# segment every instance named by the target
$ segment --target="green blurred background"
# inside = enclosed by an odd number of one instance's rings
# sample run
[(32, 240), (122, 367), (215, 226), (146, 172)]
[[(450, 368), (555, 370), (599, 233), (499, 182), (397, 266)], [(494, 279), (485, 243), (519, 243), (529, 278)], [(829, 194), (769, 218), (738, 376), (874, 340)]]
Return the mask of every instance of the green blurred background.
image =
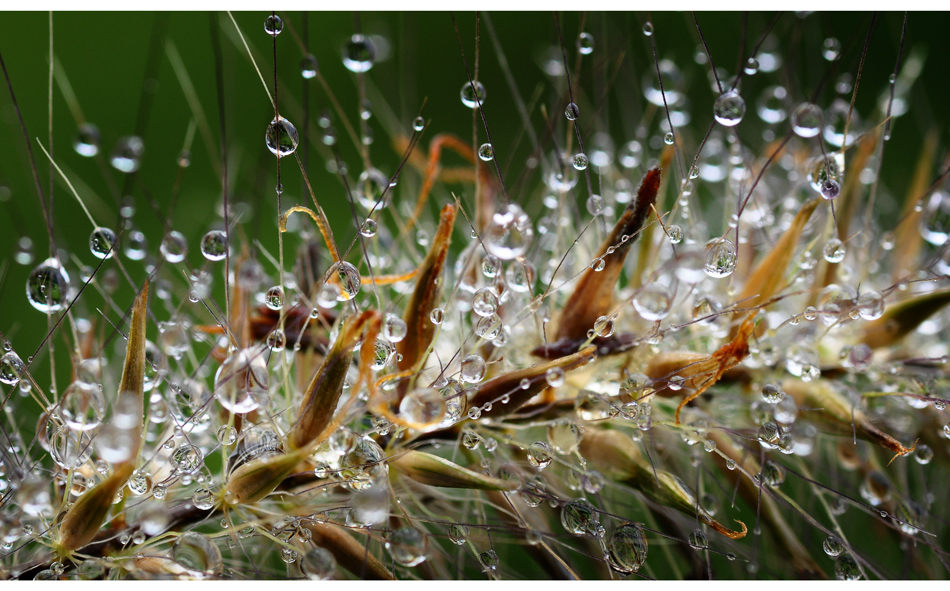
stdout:
[[(157, 44), (155, 79), (144, 80), (150, 44), (157, 29), (180, 53), (217, 146), (219, 139), (211, 18), (220, 24), (231, 193), (234, 202), (246, 203), (251, 213), (242, 230), (276, 253), (276, 163), (262, 141), (274, 111), (226, 13), (67, 13), (53, 15), (54, 48), (87, 120), (99, 126), (106, 159), (117, 138), (134, 133), (144, 98), (153, 100), (144, 123), (145, 158), (130, 195), (135, 205), (134, 225), (147, 235), (150, 254), (156, 257), (164, 228), (153, 207), (166, 216), (178, 169), (176, 161), (193, 115), (161, 41)], [(471, 142), (473, 112), (460, 104), (459, 91), (466, 78), (450, 13), (333, 13), (308, 13), (308, 47), (352, 124), (358, 123), (357, 77), (341, 63), (341, 51), (358, 22), (362, 32), (387, 38), (391, 51), (367, 75), (374, 99), (372, 160), (387, 176), (393, 173), (400, 157), (390, 141), (393, 121), (406, 135), (425, 98), (424, 117), (431, 122), (420, 145), (424, 148), (435, 133), (451, 132)], [(0, 94), (0, 256), (6, 262), (0, 280), (0, 328), (25, 360), (38, 347), (47, 329), (46, 318), (27, 304), (23, 289), (30, 270), (47, 256), (47, 239), (23, 138), (6, 88)], [(575, 41), (582, 27), (595, 37), (595, 51), (585, 58), (576, 92), (582, 120), (592, 116), (617, 63), (621, 65), (593, 130), (608, 131), (618, 147), (631, 138), (646, 108), (640, 82), (654, 70), (650, 39), (642, 34), (645, 13), (560, 14), (571, 68), (577, 55)], [(786, 64), (780, 73), (745, 78), (742, 89), (750, 108), (738, 133), (754, 147), (761, 146), (761, 123), (754, 114), (754, 100), (763, 87), (786, 80), (792, 101), (803, 101), (832, 66), (819, 55), (822, 41), (829, 36), (840, 38), (844, 53), (837, 67), (855, 73), (872, 15), (863, 13), (783, 14), (773, 32)], [(902, 197), (927, 130), (936, 129), (944, 145), (949, 115), (941, 108), (948, 96), (946, 14), (910, 14), (905, 59), (912, 48), (928, 52), (923, 72), (910, 95), (910, 113), (897, 121), (885, 155), (883, 185)], [(43, 12), (5, 13), (0, 20), (0, 48), (32, 141), (44, 193), (49, 193), (49, 165), (34, 138), (48, 144), (49, 14)], [(557, 47), (558, 32), (552, 12), (490, 14), (490, 20), (521, 96), (527, 102), (537, 91), (540, 102), (563, 126), (563, 77), (556, 88), (540, 66), (544, 52)], [(711, 121), (713, 93), (707, 80), (708, 67), (694, 62), (699, 40), (689, 13), (653, 13), (659, 57), (672, 59), (683, 70), (692, 107), (692, 122), (681, 131), (692, 151)], [(510, 150), (523, 127), (483, 14), (479, 76), (487, 90), (485, 113), (506, 179), (516, 178), (530, 152), (527, 140)], [(195, 136), (190, 167), (183, 173), (180, 198), (168, 224), (189, 238), (189, 263), (200, 267), (199, 237), (221, 221), (214, 208), (221, 198), (221, 184), (212, 165), (212, 157), (200, 131)], [(76, 185), (100, 225), (118, 228), (118, 204), (96, 159), (79, 157), (70, 146), (78, 128), (57, 84), (53, 91), (53, 148), (56, 159)], [(276, 40), (281, 112), (303, 132), (301, 105), (304, 86), (308, 86), (311, 121), (332, 106), (318, 81), (300, 77), (304, 14), (284, 12), (285, 30)], [(896, 62), (903, 13), (877, 14), (857, 103), (858, 112), (868, 118)], [(735, 73), (744, 18), (747, 22), (746, 46), (751, 49), (773, 14), (698, 13), (716, 66)], [(98, 262), (87, 249), (91, 226), (58, 175), (55, 182), (54, 223), (57, 245), (89, 266)], [(328, 171), (324, 156), (313, 146), (309, 151), (309, 177), (341, 243), (347, 243), (356, 233), (339, 176)], [(267, 11), (233, 14), (254, 52), (269, 87), (273, 85), (271, 38), (262, 30)], [(284, 206), (309, 203), (293, 160), (283, 161)], [(332, 112), (341, 152), (353, 179), (361, 172), (357, 150)], [(540, 211), (541, 190), (538, 170), (514, 197), (531, 213)], [(455, 14), (470, 68), (474, 63), (475, 14)], [(26, 267), (11, 261), (19, 237), (31, 237), (35, 256)], [(418, 174), (399, 184), (395, 199), (414, 199)], [(132, 300), (133, 288), (123, 278), (114, 299), (123, 306)], [(125, 260), (135, 283), (146, 277), (141, 263)], [(827, 107), (835, 93), (828, 82), (817, 102)], [(535, 131), (543, 131), (544, 117), (537, 108), (530, 117)], [(94, 318), (98, 294), (91, 294), (83, 314)], [(32, 369), (38, 376), (48, 372), (47, 360), (39, 358)], [(126, 176), (109, 167), (106, 172), (120, 188)], [(179, 272), (175, 302), (188, 295)], [(68, 377), (68, 363), (58, 367), (60, 390)], [(75, 264), (67, 264), (75, 286), (80, 284)], [(471, 186), (460, 185), (456, 191), (470, 199)], [(220, 273), (215, 269), (215, 295), (220, 294)], [(61, 331), (56, 345), (64, 350), (66, 331)], [(446, 163), (462, 164), (462, 159), (448, 154)], [(896, 207), (883, 198), (885, 213)]]

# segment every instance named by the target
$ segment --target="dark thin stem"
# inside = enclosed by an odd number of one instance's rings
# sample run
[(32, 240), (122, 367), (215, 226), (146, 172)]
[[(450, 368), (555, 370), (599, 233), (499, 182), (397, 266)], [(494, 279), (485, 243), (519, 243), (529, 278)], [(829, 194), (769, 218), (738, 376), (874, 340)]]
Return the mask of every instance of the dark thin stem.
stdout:
[(216, 15), (212, 12), (210, 18), (212, 48), (214, 53), (216, 86), (219, 117), (219, 127), (221, 139), (221, 175), (224, 221), (226, 242), (224, 275), (225, 279), (225, 291), (226, 317), (230, 320), (230, 286), (229, 282), (230, 260), (230, 231), (229, 208), (228, 176), (227, 167), (227, 149), (223, 70), (223, 61), (221, 51), (219, 34), (220, 30), (219, 23)]
[(708, 60), (720, 93), (721, 95), (724, 91), (716, 69), (709, 49), (702, 32), (695, 12), (691, 12), (695, 25)]
[[(494, 143), (492, 140), (481, 100), (477, 93), (474, 81), (466, 59), (462, 40), (455, 17), (454, 12), (450, 12), (457, 39), (461, 56), (476, 103), (476, 107), (482, 120), (486, 133), (489, 144), (494, 148)], [(507, 205), (510, 201), (500, 168), (498, 164), (498, 157), (492, 159), (505, 199)]]

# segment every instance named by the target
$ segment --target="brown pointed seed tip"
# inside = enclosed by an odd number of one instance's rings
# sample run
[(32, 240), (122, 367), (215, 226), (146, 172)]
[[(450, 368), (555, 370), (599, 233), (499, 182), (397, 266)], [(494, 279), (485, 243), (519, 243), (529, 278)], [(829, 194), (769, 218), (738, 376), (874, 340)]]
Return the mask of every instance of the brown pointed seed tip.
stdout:
[(822, 379), (806, 383), (796, 379), (788, 379), (782, 382), (782, 389), (793, 397), (796, 403), (801, 407), (807, 407), (815, 409), (811, 415), (816, 423), (820, 423), (836, 432), (850, 437), (855, 432), (860, 438), (890, 450), (899, 456), (907, 455), (913, 451), (914, 447), (908, 448), (902, 445), (897, 439), (875, 426), (859, 404), (853, 402), (842, 392), (835, 388), (836, 384)]
[(648, 498), (664, 506), (675, 509), (694, 518), (698, 515), (700, 520), (722, 534), (733, 539), (738, 539), (746, 536), (747, 528), (740, 520), (741, 531), (731, 530), (717, 521), (700, 505), (694, 493), (680, 478), (671, 473), (654, 468), (649, 461), (644, 459), (638, 448), (630, 439), (619, 431), (611, 430), (595, 431), (585, 432), (580, 445), (580, 452), (603, 475), (622, 482), (638, 490)]
[(599, 317), (609, 314), (614, 304), (616, 285), (631, 247), (655, 204), (661, 181), (661, 172), (659, 168), (652, 168), (645, 175), (638, 190), (636, 199), (630, 202), (598, 251), (597, 258), (603, 259), (605, 266), (599, 271), (589, 268), (584, 272), (566, 305), (559, 321), (556, 339), (583, 339)]
[(291, 474), (301, 461), (312, 451), (305, 448), (292, 452), (251, 461), (234, 470), (229, 477), (224, 500), (231, 505), (256, 503), (271, 493)]
[(374, 313), (370, 311), (365, 311), (358, 316), (351, 316), (345, 319), (336, 339), (307, 388), (301, 404), (291, 438), (291, 442), (294, 448), (301, 448), (320, 436), (330, 423), (341, 396), (347, 372), (351, 364), (355, 347), (361, 338), (364, 328)]
[[(793, 257), (805, 226), (820, 202), (820, 198), (814, 198), (803, 205), (793, 220), (790, 226), (783, 234), (779, 240), (759, 263), (751, 273), (741, 293), (736, 301), (742, 302), (742, 307), (746, 309), (756, 307), (770, 299), (785, 285), (787, 269)], [(729, 338), (735, 337), (740, 327), (734, 325)]]
[(74, 551), (82, 548), (91, 542), (99, 531), (109, 512), (118, 493), (126, 483), (131, 474), (131, 464), (127, 462), (128, 469), (120, 469), (79, 497), (75, 503), (70, 507), (60, 523), (58, 544), (59, 554), (70, 554)]
[(510, 491), (518, 488), (520, 483), (513, 481), (506, 481), (470, 470), (443, 458), (427, 453), (414, 450), (410, 450), (393, 458), (389, 463), (391, 468), (404, 475), (420, 483), (438, 487), (470, 489), (477, 490), (489, 490)]
[(403, 318), (407, 326), (407, 332), (405, 338), (397, 344), (397, 352), (402, 356), (398, 363), (398, 370), (403, 371), (414, 368), (431, 343), (435, 333), (436, 327), (429, 319), (432, 310), (441, 304), (442, 288), (442, 273), (449, 251), (451, 236), (457, 211), (453, 205), (449, 204), (444, 206), (441, 212), (440, 221), (428, 255), (419, 268), (415, 289), (407, 304)]
[[(491, 403), (491, 410), (482, 410), (481, 417), (499, 417), (514, 413), (532, 398), (549, 386), (546, 373), (551, 369), (558, 368), (565, 372), (578, 368), (592, 361), (596, 356), (596, 346), (589, 346), (579, 352), (551, 361), (520, 370), (512, 371), (493, 378), (480, 385), (469, 401), (469, 407), (481, 407)], [(508, 403), (499, 403), (504, 396), (508, 396)], [(523, 380), (527, 380), (528, 388), (523, 387)]]

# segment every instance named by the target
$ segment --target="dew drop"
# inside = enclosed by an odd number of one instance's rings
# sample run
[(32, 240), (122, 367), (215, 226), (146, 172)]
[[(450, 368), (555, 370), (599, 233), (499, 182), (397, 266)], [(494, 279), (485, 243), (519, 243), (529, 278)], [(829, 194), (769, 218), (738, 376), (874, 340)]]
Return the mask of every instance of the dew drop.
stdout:
[(206, 233), (201, 240), (200, 247), (203, 257), (210, 261), (219, 261), (224, 259), (227, 253), (227, 236), (224, 231), (218, 230), (213, 230)]
[(266, 33), (274, 37), (278, 36), (282, 31), (284, 26), (282, 20), (279, 16), (272, 14), (265, 19), (264, 28)]
[(728, 90), (717, 98), (714, 104), (714, 116), (716, 121), (720, 124), (727, 127), (732, 127), (740, 123), (744, 116), (746, 109), (745, 102), (736, 90)]
[(486, 97), (486, 93), (484, 85), (480, 82), (476, 81), (473, 89), (472, 82), (466, 82), (462, 87), (460, 91), (461, 102), (467, 107), (473, 109), (477, 108), (479, 104), (484, 104)]
[(278, 117), (269, 124), (265, 136), (265, 142), (267, 147), (271, 152), (279, 157), (287, 156), (293, 153), (297, 148), (299, 141), (298, 133), (294, 125), (286, 119), (282, 117)]

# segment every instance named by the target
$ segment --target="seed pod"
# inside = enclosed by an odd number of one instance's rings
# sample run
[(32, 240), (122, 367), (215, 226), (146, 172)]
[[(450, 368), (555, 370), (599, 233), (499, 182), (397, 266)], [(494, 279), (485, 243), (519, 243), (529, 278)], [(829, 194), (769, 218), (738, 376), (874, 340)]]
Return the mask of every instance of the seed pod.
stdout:
[(807, 407), (816, 409), (812, 415), (817, 420), (821, 420), (824, 425), (839, 433), (849, 435), (855, 433), (861, 438), (886, 448), (900, 455), (906, 455), (915, 449), (905, 447), (893, 437), (874, 426), (860, 406), (848, 400), (844, 394), (834, 388), (833, 383), (823, 380), (809, 382), (793, 379), (784, 380), (782, 387), (791, 396), (800, 407)]
[(440, 305), (442, 293), (442, 272), (448, 255), (453, 226), (457, 213), (454, 205), (445, 205), (442, 210), (439, 226), (433, 239), (431, 248), (426, 258), (420, 267), (416, 280), (416, 287), (406, 307), (403, 319), (408, 327), (405, 338), (397, 344), (397, 352), (402, 356), (398, 364), (399, 371), (404, 371), (414, 368), (431, 343), (435, 333), (436, 327), (429, 319), (431, 311)]
[(692, 490), (674, 474), (654, 468), (642, 457), (638, 448), (630, 438), (617, 431), (592, 431), (584, 435), (580, 447), (581, 454), (590, 461), (592, 465), (606, 477), (620, 481), (640, 491), (648, 498), (661, 505), (675, 509), (691, 517), (698, 516), (701, 521), (727, 537), (737, 539), (744, 537), (747, 532), (746, 524), (736, 520), (742, 527), (741, 531), (730, 530), (714, 519), (706, 510), (701, 507)]
[(367, 321), (374, 315), (368, 311), (357, 317), (349, 317), (344, 320), (338, 336), (306, 390), (290, 440), (294, 448), (302, 448), (324, 433), (339, 402), (347, 372), (352, 362), (354, 348), (358, 343)]
[(58, 545), (60, 550), (67, 553), (80, 549), (92, 541), (104, 522), (118, 493), (132, 475), (142, 443), (144, 396), (146, 321), (148, 286), (147, 281), (133, 304), (127, 350), (116, 406), (123, 409), (122, 420), (127, 421), (129, 413), (135, 423), (130, 429), (128, 424), (122, 424), (123, 430), (127, 430), (130, 436), (131, 444), (129, 459), (115, 465), (110, 476), (83, 494), (69, 509), (60, 524)]
[(232, 505), (254, 503), (262, 499), (275, 490), (287, 476), (293, 473), (298, 464), (309, 455), (311, 450), (304, 448), (289, 453), (257, 459), (242, 465), (233, 471), (229, 477), (225, 496), (225, 500)]
[(438, 456), (414, 450), (410, 450), (393, 458), (389, 462), (390, 467), (416, 481), (425, 484), (438, 487), (472, 489), (479, 490), (495, 490), (508, 491), (518, 489), (519, 482), (503, 480), (475, 472)]
[[(588, 346), (583, 350), (568, 356), (520, 370), (510, 372), (494, 378), (480, 385), (477, 392), (469, 401), (469, 407), (481, 407), (492, 402), (491, 410), (482, 410), (482, 417), (499, 417), (514, 413), (532, 398), (549, 386), (546, 372), (557, 367), (566, 372), (585, 365), (596, 357), (596, 347)], [(507, 395), (509, 399), (507, 403), (501, 404), (494, 403)], [(527, 379), (527, 389), (523, 386)]]
[(99, 531), (109, 512), (118, 493), (126, 483), (131, 475), (135, 465), (126, 463), (127, 469), (119, 469), (97, 485), (80, 496), (67, 512), (60, 525), (58, 545), (61, 553), (68, 554), (75, 550), (79, 550), (91, 542)]
[[(784, 285), (788, 266), (792, 259), (805, 226), (821, 199), (815, 198), (803, 205), (789, 227), (775, 244), (767, 256), (761, 260), (750, 276), (737, 300), (743, 309), (753, 308), (762, 304), (774, 296)], [(738, 331), (738, 325), (732, 331), (730, 338), (734, 337)]]
[(339, 526), (329, 523), (323, 523), (305, 522), (305, 527), (311, 532), (313, 544), (329, 551), (333, 556), (338, 564), (354, 575), (362, 579), (381, 580), (393, 580), (392, 576), (383, 564), (372, 554), (368, 552), (366, 546), (358, 541)]
[(860, 341), (875, 349), (888, 346), (896, 342), (914, 330), (922, 323), (945, 306), (950, 302), (950, 289), (944, 289), (925, 294), (888, 306), (881, 317), (867, 323)]
[[(583, 339), (599, 317), (610, 314), (613, 307), (617, 282), (623, 269), (625, 260), (656, 200), (662, 175), (659, 168), (652, 168), (645, 175), (638, 190), (637, 198), (631, 201), (598, 252), (597, 257), (604, 260), (604, 267), (599, 271), (588, 268), (581, 277), (573, 293), (565, 306), (556, 335), (556, 339)], [(615, 249), (608, 254), (610, 248)]]

